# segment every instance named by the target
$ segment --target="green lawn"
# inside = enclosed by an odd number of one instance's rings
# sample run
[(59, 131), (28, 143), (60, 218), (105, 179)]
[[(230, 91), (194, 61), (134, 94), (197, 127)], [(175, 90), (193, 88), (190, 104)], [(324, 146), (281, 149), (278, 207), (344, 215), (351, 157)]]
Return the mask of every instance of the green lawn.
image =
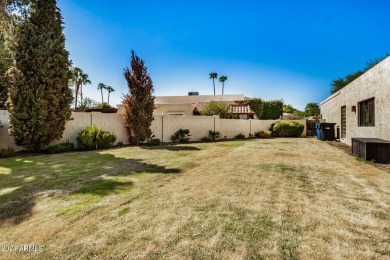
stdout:
[(72, 259), (76, 258), (153, 259), (167, 258), (174, 259), (258, 259), (277, 258), (286, 259), (341, 258), (390, 258), (390, 172), (364, 162), (327, 143), (308, 138), (276, 139), (237, 141), (214, 143), (171, 145), (151, 148), (127, 147), (102, 151), (81, 152), (53, 155), (45, 155), (0, 159), (0, 219), (1, 245), (41, 245), (43, 250), (39, 252), (0, 252), (0, 258)]

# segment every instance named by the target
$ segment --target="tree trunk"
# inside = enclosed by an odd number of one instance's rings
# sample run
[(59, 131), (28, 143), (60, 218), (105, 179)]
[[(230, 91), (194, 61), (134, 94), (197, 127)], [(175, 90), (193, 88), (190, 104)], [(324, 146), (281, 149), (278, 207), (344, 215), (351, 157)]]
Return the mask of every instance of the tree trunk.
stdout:
[(102, 103), (104, 102), (103, 99), (103, 88), (101, 88), (101, 91)]
[(75, 94), (75, 112), (77, 108), (78, 93), (79, 89), (79, 83), (76, 83)]
[(214, 91), (214, 96), (215, 94), (215, 86), (214, 77), (213, 79), (213, 83)]
[(108, 106), (109, 104), (110, 92), (108, 92)]
[(83, 104), (83, 99), (82, 86), (84, 84), (80, 84), (80, 97), (81, 107)]
[(224, 82), (222, 82), (222, 95), (224, 95)]

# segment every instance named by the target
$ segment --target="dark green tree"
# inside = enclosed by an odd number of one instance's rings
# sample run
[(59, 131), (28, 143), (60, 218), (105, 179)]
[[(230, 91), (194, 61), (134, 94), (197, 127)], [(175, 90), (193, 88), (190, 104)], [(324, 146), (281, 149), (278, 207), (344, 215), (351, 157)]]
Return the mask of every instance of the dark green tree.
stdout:
[(270, 120), (280, 119), (283, 114), (283, 101), (281, 100), (272, 100), (268, 101), (265, 101), (264, 104), (263, 115), (261, 119)]
[(318, 104), (313, 102), (309, 103), (308, 103), (305, 108), (305, 115), (308, 116), (316, 116), (320, 115), (320, 108)]
[(260, 98), (248, 98), (247, 97), (246, 102), (255, 113), (256, 117), (259, 119), (261, 119), (263, 117), (264, 105), (264, 101)]
[(143, 141), (147, 139), (151, 123), (154, 119), (153, 115), (154, 105), (154, 98), (152, 95), (153, 91), (153, 83), (151, 78), (147, 71), (147, 67), (145, 66), (144, 61), (135, 55), (134, 51), (132, 51), (131, 64), (131, 68), (125, 68), (124, 75), (128, 85), (129, 93), (125, 95), (124, 102), (126, 112), (125, 115), (125, 126), (127, 129), (130, 143), (138, 145)]
[(292, 113), (297, 110), (291, 105), (287, 104), (285, 105), (283, 105), (283, 113)]
[(8, 81), (9, 100), (7, 106), (10, 113), (10, 129), (17, 145), (23, 146), (29, 150), (36, 151), (56, 139), (60, 139), (65, 128), (65, 124), (71, 117), (70, 105), (73, 99), (71, 90), (68, 84), (71, 76), (69, 69), (70, 63), (68, 58), (69, 54), (65, 48), (65, 39), (62, 29), (62, 17), (55, 0), (31, 0), (29, 15), (19, 26), (16, 33), (14, 53), (15, 57), (15, 66), (7, 71)]
[(7, 70), (11, 67), (13, 62), (13, 58), (9, 46), (9, 42), (12, 37), (12, 27), (11, 16), (7, 11), (7, 7), (9, 3), (3, 0), (0, 0), (0, 109), (3, 109), (5, 106), (5, 102), (7, 98), (7, 94), (6, 79), (5, 74)]
[(331, 90), (331, 94), (333, 94), (340, 90), (346, 86), (359, 77), (370, 69), (372, 68), (382, 61), (387, 57), (390, 56), (389, 52), (383, 57), (382, 57), (367, 61), (366, 64), (365, 68), (362, 69), (350, 74), (346, 75), (345, 77), (336, 79), (331, 82), (331, 86), (332, 86)]

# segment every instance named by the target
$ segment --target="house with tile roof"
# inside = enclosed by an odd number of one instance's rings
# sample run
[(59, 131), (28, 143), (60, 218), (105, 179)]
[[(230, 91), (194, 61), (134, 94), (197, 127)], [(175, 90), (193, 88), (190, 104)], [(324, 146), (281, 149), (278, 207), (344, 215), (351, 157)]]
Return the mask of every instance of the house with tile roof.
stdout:
[(245, 98), (244, 94), (236, 94), (232, 95), (199, 95), (177, 96), (157, 96), (155, 99), (155, 106), (154, 115), (201, 115), (202, 110), (210, 101), (221, 102), (226, 103), (229, 107), (230, 111), (232, 114), (232, 118), (237, 119), (253, 119), (255, 115), (254, 111), (246, 104), (242, 102)]
[(251, 109), (249, 105), (245, 104), (231, 104), (229, 108), (233, 118), (238, 119), (254, 119), (255, 112)]

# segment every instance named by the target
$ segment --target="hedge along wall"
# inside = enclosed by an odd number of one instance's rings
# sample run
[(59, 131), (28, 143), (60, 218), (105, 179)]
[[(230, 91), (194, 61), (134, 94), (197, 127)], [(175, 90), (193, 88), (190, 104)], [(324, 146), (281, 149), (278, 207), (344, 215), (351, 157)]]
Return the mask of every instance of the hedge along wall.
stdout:
[[(217, 131), (221, 132), (221, 137), (232, 138), (242, 132), (246, 137), (259, 131), (269, 130), (272, 124), (279, 120), (255, 120), (233, 119), (221, 119), (217, 116), (191, 116), (193, 115), (184, 116), (156, 115), (151, 127), (152, 132), (163, 142), (170, 142), (170, 136), (175, 132), (181, 128), (190, 130), (191, 137), (190, 141), (198, 141), (203, 137), (208, 135), (209, 130)], [(78, 134), (87, 126), (94, 124), (100, 129), (114, 133), (117, 137), (116, 142), (121, 142), (128, 144), (127, 132), (123, 122), (123, 114), (107, 114), (96, 112), (89, 113), (83, 112), (74, 112), (72, 115), (73, 120), (67, 122), (65, 130), (61, 139), (52, 143), (55, 144), (68, 141), (77, 145), (76, 139)], [(13, 137), (8, 134), (8, 123), (9, 113), (5, 110), (0, 110), (0, 119), (1, 123), (4, 127), (0, 128), (0, 148), (5, 148), (10, 147), (22, 151), (23, 147), (15, 146)], [(292, 121), (297, 121), (305, 125), (304, 136), (306, 132), (306, 120), (289, 120)]]

